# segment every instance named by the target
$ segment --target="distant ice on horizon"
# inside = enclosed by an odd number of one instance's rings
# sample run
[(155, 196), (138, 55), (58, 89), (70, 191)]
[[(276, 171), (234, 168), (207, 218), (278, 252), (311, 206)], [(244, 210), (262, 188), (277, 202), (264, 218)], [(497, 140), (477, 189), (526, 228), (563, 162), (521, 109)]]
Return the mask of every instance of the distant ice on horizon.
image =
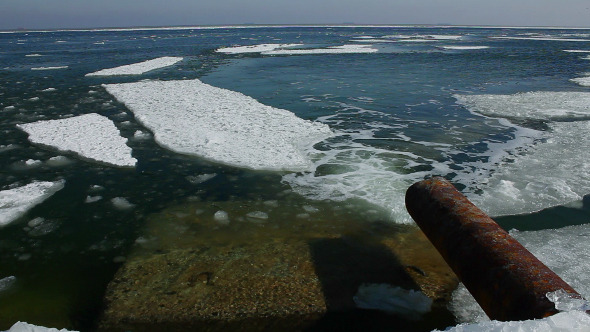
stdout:
[(95, 76), (110, 76), (133, 75), (140, 75), (147, 72), (154, 70), (159, 69), (166, 67), (171, 66), (183, 60), (183, 57), (161, 57), (137, 63), (121, 66), (113, 68), (105, 69), (95, 72), (84, 75), (88, 77)]
[(33, 182), (27, 185), (11, 189), (0, 191), (0, 227), (7, 225), (24, 215), (28, 211), (45, 200), (64, 187), (65, 181), (50, 182)]
[(287, 111), (262, 104), (254, 99), (237, 92), (215, 87), (195, 79), (193, 80), (161, 81), (150, 80), (133, 83), (109, 84), (103, 85), (109, 93), (129, 108), (140, 122), (154, 133), (154, 137), (157, 143), (166, 148), (179, 153), (198, 156), (228, 165), (260, 170), (291, 171), (300, 171), (309, 169), (311, 163), (305, 151), (306, 147), (334, 135), (327, 125), (302, 119)]
[(340, 46), (333, 46), (325, 48), (319, 48), (297, 49), (280, 49), (266, 52), (262, 52), (262, 54), (267, 55), (299, 55), (322, 54), (340, 54), (363, 53), (373, 53), (378, 52), (378, 49), (372, 47), (372, 45), (342, 45)]
[(258, 44), (260, 45), (239, 46), (219, 48), (219, 49), (215, 50), (220, 53), (232, 54), (253, 53), (257, 53), (271, 51), (284, 48), (301, 46), (304, 44)]
[(111, 120), (99, 114), (92, 113), (75, 117), (56, 120), (45, 120), (32, 123), (16, 125), (18, 128), (28, 133), (30, 142), (52, 147), (62, 151), (74, 152), (84, 158), (101, 162), (115, 166), (126, 167), (134, 167), (137, 160), (131, 156), (131, 149), (126, 145), (127, 139), (120, 136), (120, 132)]

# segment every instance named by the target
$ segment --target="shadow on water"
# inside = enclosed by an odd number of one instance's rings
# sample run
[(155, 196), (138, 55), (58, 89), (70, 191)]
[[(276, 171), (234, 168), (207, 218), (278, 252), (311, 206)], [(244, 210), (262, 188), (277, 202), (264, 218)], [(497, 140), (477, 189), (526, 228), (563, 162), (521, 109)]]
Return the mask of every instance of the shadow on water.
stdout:
[(355, 308), (354, 297), (361, 284), (387, 284), (401, 288), (419, 290), (420, 288), (406, 272), (406, 268), (392, 252), (384, 245), (358, 237), (350, 236), (344, 236), (339, 238), (325, 238), (311, 241), (309, 245), (316, 273), (320, 281), (327, 308), (327, 313), (306, 331), (395, 331), (399, 330), (408, 331), (427, 331), (455, 324), (453, 316), (442, 306), (433, 305), (433, 311), (417, 319), (409, 319), (399, 315), (386, 313), (381, 311)]
[(580, 206), (558, 206), (549, 208), (536, 212), (528, 214), (509, 216), (495, 217), (494, 220), (503, 228), (508, 231), (512, 229), (516, 229), (522, 231), (535, 231), (539, 230), (560, 228), (570, 226), (585, 224), (590, 221), (590, 195), (586, 195), (583, 199)]

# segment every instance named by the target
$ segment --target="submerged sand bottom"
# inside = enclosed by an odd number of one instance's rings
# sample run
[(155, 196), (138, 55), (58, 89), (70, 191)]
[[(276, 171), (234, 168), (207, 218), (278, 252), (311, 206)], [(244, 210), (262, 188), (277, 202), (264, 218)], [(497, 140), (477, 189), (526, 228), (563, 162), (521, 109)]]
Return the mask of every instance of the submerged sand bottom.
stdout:
[[(415, 226), (402, 226), (382, 221), (378, 211), (362, 215), (352, 212), (350, 208), (327, 203), (308, 207), (274, 202), (191, 202), (168, 209), (150, 218), (144, 235), (138, 239), (136, 248), (110, 284), (105, 298), (106, 308), (99, 328), (106, 331), (183, 331), (189, 329), (205, 331), (307, 330), (343, 327), (348, 329), (356, 324), (398, 327), (407, 325), (406, 330), (429, 330), (453, 324), (452, 317), (444, 307), (457, 283), (456, 278), (433, 247)], [(401, 316), (356, 309), (353, 298), (362, 283), (384, 283), (408, 289), (421, 290), (436, 302), (433, 311), (416, 322)], [(217, 211), (226, 211), (228, 219), (222, 219), (213, 217)]]

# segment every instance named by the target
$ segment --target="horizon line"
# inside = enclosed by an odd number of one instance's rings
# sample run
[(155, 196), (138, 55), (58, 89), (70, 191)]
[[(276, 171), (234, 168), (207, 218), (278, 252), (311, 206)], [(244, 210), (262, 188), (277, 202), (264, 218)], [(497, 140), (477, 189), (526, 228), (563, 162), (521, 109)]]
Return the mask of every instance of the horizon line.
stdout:
[(301, 24), (292, 24), (288, 23), (282, 24), (267, 24), (243, 23), (241, 24), (214, 24), (192, 25), (158, 25), (122, 26), (116, 27), (112, 26), (102, 27), (70, 28), (46, 28), (30, 29), (26, 28), (6, 29), (0, 29), (0, 33), (18, 33), (41, 32), (65, 32), (69, 31), (73, 32), (100, 31), (123, 31), (174, 30), (207, 29), (240, 28), (261, 28), (265, 27), (272, 28), (309, 27), (334, 27), (351, 28), (360, 27), (389, 28), (419, 27), (438, 28), (482, 28), (499, 29), (503, 28), (512, 29), (553, 29), (576, 30), (589, 30), (590, 26), (540, 26), (483, 25), (447, 24), (422, 24), (418, 23), (406, 24), (373, 24), (351, 23), (329, 23), (321, 24), (317, 23)]

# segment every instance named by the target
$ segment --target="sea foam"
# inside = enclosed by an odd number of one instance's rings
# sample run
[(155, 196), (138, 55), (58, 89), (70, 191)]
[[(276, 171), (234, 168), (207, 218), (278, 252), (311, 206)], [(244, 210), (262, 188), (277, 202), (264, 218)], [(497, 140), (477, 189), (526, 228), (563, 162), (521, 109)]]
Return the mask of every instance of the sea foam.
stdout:
[(27, 185), (11, 189), (0, 191), (0, 227), (9, 224), (22, 216), (33, 207), (41, 203), (58, 191), (64, 187), (64, 181), (57, 181), (55, 182), (34, 182)]
[(183, 60), (183, 57), (161, 57), (137, 63), (121, 66), (113, 68), (105, 69), (95, 72), (86, 74), (85, 76), (107, 76), (130, 75), (138, 75), (154, 70), (166, 67), (171, 66)]
[(327, 125), (301, 119), (288, 111), (264, 105), (252, 98), (236, 92), (211, 86), (198, 80), (181, 80), (179, 81), (145, 81), (134, 83), (112, 84), (103, 85), (116, 99), (124, 103), (135, 115), (138, 120), (153, 132), (156, 142), (162, 146), (176, 152), (201, 157), (232, 166), (263, 170), (285, 170), (294, 171), (307, 170), (311, 163), (305, 151), (309, 146), (333, 135)]
[(66, 151), (75, 153), (84, 158), (97, 161), (116, 166), (127, 167), (132, 167), (136, 165), (137, 160), (131, 156), (131, 149), (126, 145), (127, 139), (121, 137), (118, 130), (112, 121), (105, 117), (97, 114), (92, 113), (75, 117), (56, 120), (49, 120), (17, 125), (17, 127), (23, 130), (29, 134), (29, 140), (34, 143), (53, 147), (61, 151)]

